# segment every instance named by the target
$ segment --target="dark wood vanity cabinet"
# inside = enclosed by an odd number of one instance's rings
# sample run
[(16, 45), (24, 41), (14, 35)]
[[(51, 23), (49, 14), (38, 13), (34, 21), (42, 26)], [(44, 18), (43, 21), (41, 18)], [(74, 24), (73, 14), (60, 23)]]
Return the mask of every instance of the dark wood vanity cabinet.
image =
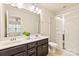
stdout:
[(28, 49), (27, 50), (28, 57), (29, 56), (44, 56), (48, 54), (48, 38), (47, 38), (45, 39), (44, 39), (34, 42), (27, 44)]
[(45, 45), (38, 46), (37, 51), (38, 49), (37, 54), (39, 56), (44, 56), (48, 54), (48, 44), (43, 44)]
[(27, 56), (27, 53), (26, 52), (22, 52), (20, 53), (13, 56)]
[(33, 43), (28, 43), (27, 46), (27, 52), (28, 56), (36, 56), (36, 44), (37, 46), (36, 42), (31, 42)]
[(1, 50), (0, 51), (0, 56), (44, 56), (48, 54), (48, 38), (44, 39), (38, 41), (32, 42), (25, 44), (20, 45), (8, 48)]
[(27, 56), (36, 56), (36, 47), (29, 49), (27, 54), (29, 55)]
[(48, 54), (48, 39), (43, 39), (45, 40), (38, 41), (37, 44), (38, 45), (37, 48), (37, 56), (44, 56)]
[(23, 55), (21, 56), (27, 55), (27, 45), (25, 44), (23, 45), (21, 45), (9, 48), (1, 50), (0, 51), (0, 56), (16, 56), (19, 55), (17, 56)]

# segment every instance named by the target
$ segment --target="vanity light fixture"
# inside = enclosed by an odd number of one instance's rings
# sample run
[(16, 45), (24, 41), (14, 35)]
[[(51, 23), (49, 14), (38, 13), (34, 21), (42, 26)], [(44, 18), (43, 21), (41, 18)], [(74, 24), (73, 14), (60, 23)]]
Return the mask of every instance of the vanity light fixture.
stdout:
[(10, 5), (14, 7), (16, 7), (16, 3), (11, 3)]
[(23, 3), (18, 3), (15, 5), (19, 8), (23, 8)]
[(23, 8), (23, 3), (5, 3), (14, 7), (21, 8)]
[(29, 6), (29, 10), (32, 12), (37, 13), (35, 14), (40, 14), (42, 10), (37, 7), (33, 6), (35, 5), (30, 5), (32, 6)]
[(35, 4), (29, 5), (28, 5), (28, 9), (27, 8), (27, 7), (24, 7), (26, 6), (22, 3), (6, 3), (14, 7), (26, 9), (28, 10), (32, 12), (38, 14), (40, 14), (42, 10), (39, 8), (35, 6), (33, 5)]
[(39, 14), (43, 11), (40, 9), (38, 9), (40, 10), (36, 13)]
[(31, 5), (33, 6), (29, 6), (29, 10), (33, 12), (34, 12), (35, 8), (35, 6)]
[(38, 8), (36, 8), (37, 15), (38, 14), (40, 14), (42, 10)]

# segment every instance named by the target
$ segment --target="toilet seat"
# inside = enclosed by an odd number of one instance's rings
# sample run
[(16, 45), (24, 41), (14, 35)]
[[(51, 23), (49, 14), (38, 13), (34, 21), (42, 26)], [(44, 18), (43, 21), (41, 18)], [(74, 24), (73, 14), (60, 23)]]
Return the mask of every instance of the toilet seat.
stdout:
[(59, 49), (58, 44), (54, 42), (49, 42), (49, 51), (53, 50), (51, 51), (55, 52), (57, 48), (58, 49)]
[(49, 42), (49, 46), (54, 47), (58, 47), (58, 44), (54, 42)]

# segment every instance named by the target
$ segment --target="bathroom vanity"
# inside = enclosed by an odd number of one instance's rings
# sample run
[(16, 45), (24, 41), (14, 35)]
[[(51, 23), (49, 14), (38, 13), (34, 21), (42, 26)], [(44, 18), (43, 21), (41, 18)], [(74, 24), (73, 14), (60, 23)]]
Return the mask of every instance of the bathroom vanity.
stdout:
[(0, 47), (0, 56), (44, 56), (48, 54), (48, 38), (43, 38), (39, 39), (35, 39), (31, 40), (33, 39), (21, 41), (18, 43), (17, 41), (17, 44), (13, 43), (13, 45), (11, 42), (11, 45), (6, 44), (6, 46), (4, 46)]

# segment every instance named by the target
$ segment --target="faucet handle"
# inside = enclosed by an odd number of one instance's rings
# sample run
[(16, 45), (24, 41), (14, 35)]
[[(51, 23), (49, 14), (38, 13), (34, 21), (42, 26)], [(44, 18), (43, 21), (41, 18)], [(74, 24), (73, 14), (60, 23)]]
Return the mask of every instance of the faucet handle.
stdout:
[(13, 39), (16, 40), (16, 38)]
[(16, 38), (11, 38), (11, 41), (16, 40)]

